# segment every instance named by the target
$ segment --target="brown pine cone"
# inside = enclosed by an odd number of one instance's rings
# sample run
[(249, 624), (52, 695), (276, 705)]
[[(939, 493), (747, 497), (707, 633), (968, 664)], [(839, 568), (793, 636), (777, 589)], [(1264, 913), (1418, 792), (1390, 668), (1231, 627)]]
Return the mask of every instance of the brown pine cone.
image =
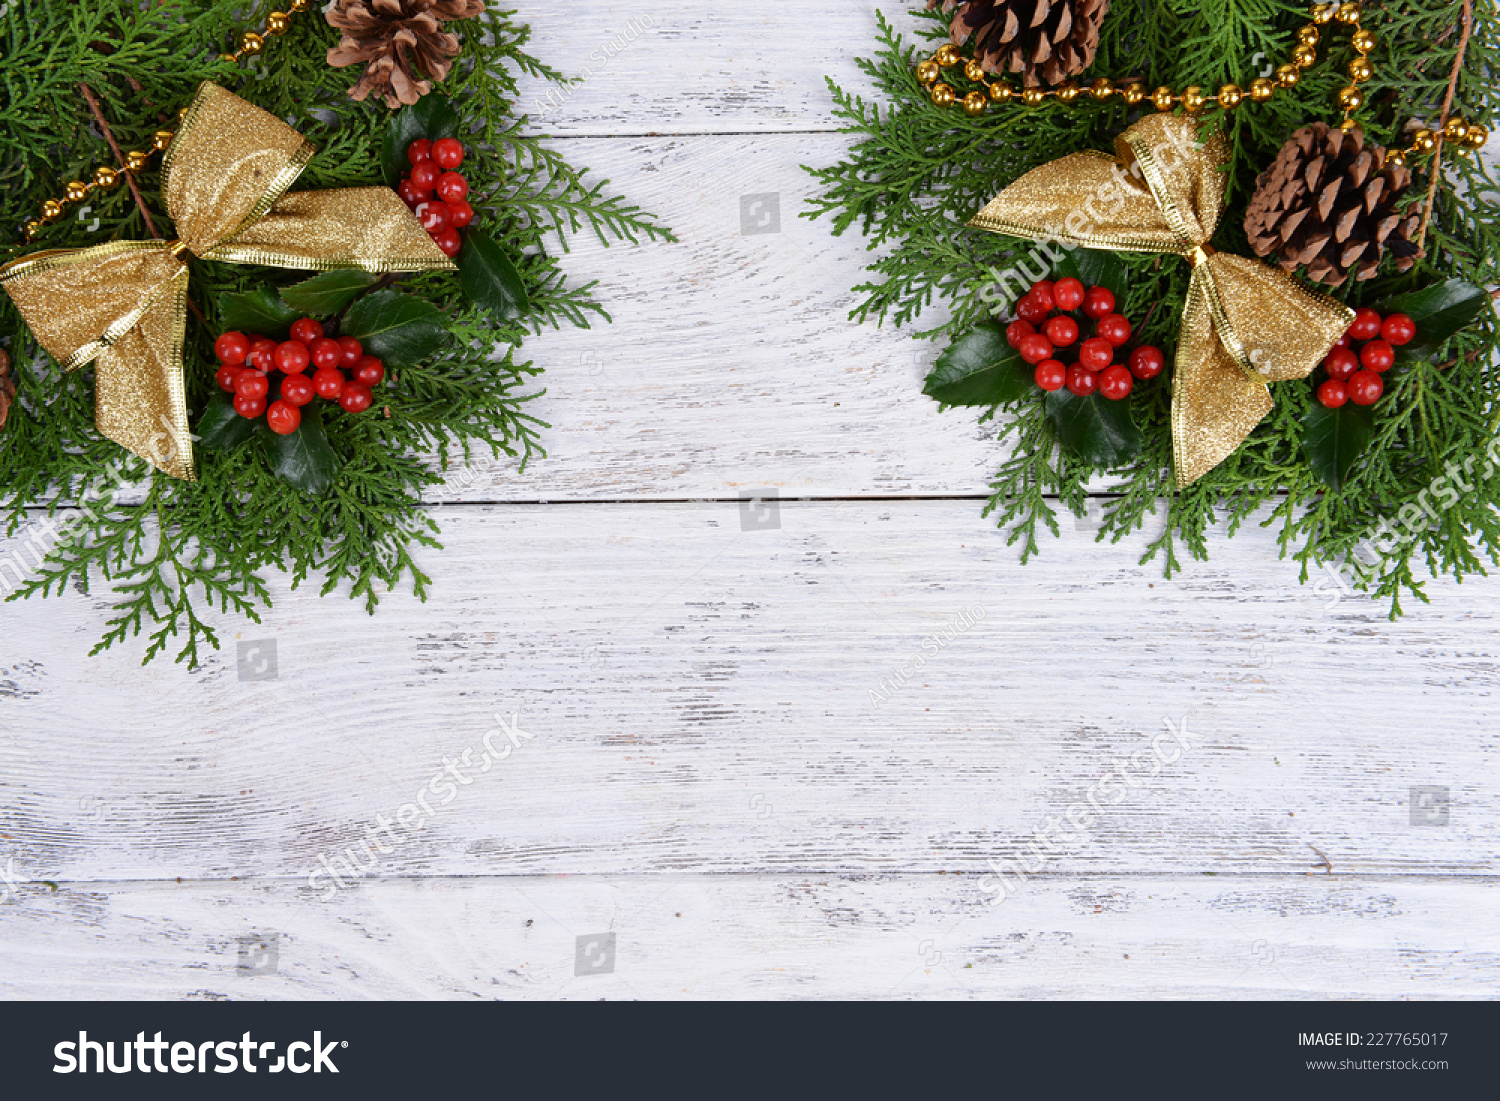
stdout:
[(1358, 281), (1374, 277), (1386, 252), (1395, 256), (1397, 271), (1406, 272), (1423, 253), (1411, 240), (1420, 220), (1418, 212), (1405, 213), (1397, 207), (1412, 181), (1406, 166), (1388, 164), (1384, 148), (1365, 141), (1361, 130), (1345, 131), (1318, 121), (1296, 132), (1281, 150), (1273, 164), (1260, 175), (1246, 214), (1245, 229), (1253, 250), (1261, 257), (1274, 256), (1286, 271), (1305, 265), (1308, 279), (1337, 288), (1353, 273)]
[(928, 0), (928, 10), (941, 6), (944, 14), (958, 8), (949, 25), (953, 44), (961, 45), (972, 36), (974, 40), (974, 55), (986, 72), (1021, 74), (1024, 86), (1056, 85), (1082, 72), (1092, 63), (1097, 52), (1100, 26), (1108, 10), (1109, 0)]
[(10, 359), (4, 349), (0, 349), (0, 428), (4, 428), (16, 390), (14, 383), (9, 377)]
[(389, 108), (414, 104), (432, 89), (431, 81), (445, 79), (460, 48), (458, 37), (441, 29), (444, 21), (476, 17), (486, 9), (483, 0), (337, 0), (325, 16), (328, 23), (344, 33), (337, 47), (328, 51), (327, 64), (336, 68), (362, 63), (366, 66), (360, 81), (348, 92), (353, 99), (360, 102), (373, 93), (381, 97)]

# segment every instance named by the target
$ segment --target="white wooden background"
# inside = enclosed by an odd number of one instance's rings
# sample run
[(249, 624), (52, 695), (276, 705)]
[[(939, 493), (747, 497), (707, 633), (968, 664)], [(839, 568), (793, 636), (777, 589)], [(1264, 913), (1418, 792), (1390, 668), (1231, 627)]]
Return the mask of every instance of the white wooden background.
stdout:
[[(6, 997), (330, 998), (659, 997), (1492, 997), (1500, 978), (1495, 699), (1500, 582), (1440, 583), (1397, 624), (1367, 600), (1314, 594), (1262, 530), (1213, 539), (1211, 559), (1168, 581), (1137, 562), (1144, 539), (1111, 548), (1073, 518), (1028, 568), (978, 511), (998, 449), (970, 413), (939, 414), (918, 385), (934, 353), (897, 332), (846, 321), (864, 246), (797, 217), (812, 187), (800, 167), (840, 156), (822, 75), (859, 85), (851, 57), (874, 40), (870, 2), (533, 4), (538, 54), (589, 79), (539, 123), (567, 153), (676, 228), (681, 244), (601, 249), (581, 239), (566, 264), (577, 280), (597, 279), (614, 326), (544, 335), (526, 349), (546, 366), (547, 458), (519, 478), (510, 464), (482, 464), (434, 497), (447, 550), (419, 555), (436, 584), (428, 604), (393, 593), (373, 619), (348, 601), (277, 588), (263, 627), (226, 625), (227, 649), (195, 674), (163, 662), (140, 668), (141, 644), (86, 659), (106, 615), (103, 601), (78, 595), (0, 607), (0, 989)], [(1142, 742), (1185, 717), (1194, 748), (1129, 795), (1006, 902), (990, 907), (978, 881)], [(532, 738), (467, 787), (420, 834), (343, 892), (310, 888), (308, 873), (358, 839), (513, 711)], [(780, 233), (741, 235), (740, 196), (779, 193)], [(779, 528), (743, 531), (738, 496), (765, 487), (780, 492)], [(613, 972), (576, 975), (576, 938), (615, 934)], [(277, 679), (241, 680), (237, 644), (277, 644)], [(1412, 787), (1448, 789), (1448, 824), (1413, 825)], [(966, 612), (984, 617), (932, 657), (922, 639)], [(920, 655), (928, 663), (884, 704), (870, 692)], [(275, 969), (240, 950), (253, 936), (276, 940)], [(587, 58), (631, 26), (637, 39), (602, 65)]]

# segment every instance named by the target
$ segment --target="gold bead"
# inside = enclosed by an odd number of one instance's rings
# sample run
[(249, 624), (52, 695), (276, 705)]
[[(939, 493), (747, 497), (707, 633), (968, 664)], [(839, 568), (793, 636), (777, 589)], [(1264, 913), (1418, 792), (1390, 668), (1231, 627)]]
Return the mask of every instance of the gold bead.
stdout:
[(1069, 81), (1060, 86), (1055, 90), (1055, 94), (1060, 101), (1065, 104), (1072, 104), (1083, 94), (1083, 90), (1073, 82)]
[(1352, 80), (1361, 83), (1370, 79), (1373, 74), (1373, 65), (1367, 57), (1361, 56), (1352, 60), (1348, 66), (1348, 73)]
[(976, 116), (983, 114), (987, 105), (987, 97), (985, 93), (980, 91), (973, 91), (964, 96), (963, 103), (963, 109), (967, 115)]
[(1318, 27), (1313, 24), (1307, 24), (1300, 28), (1297, 33), (1299, 43), (1311, 46), (1315, 46), (1319, 43), (1320, 37), (1320, 32)]
[(1385, 164), (1399, 167), (1405, 165), (1406, 160), (1406, 156), (1405, 152), (1398, 149), (1389, 151), (1385, 159)]
[(988, 93), (991, 100), (995, 102), (1006, 102), (1016, 94), (1013, 88), (1003, 81), (997, 81), (989, 86)]
[(1042, 88), (1027, 88), (1021, 93), (1021, 97), (1024, 104), (1031, 106), (1036, 106), (1041, 104), (1045, 101), (1046, 93)]
[(310, 0), (290, 0), (288, 6), (291, 12), (298, 13), (307, 11), (310, 6)]
[(1335, 2), (1326, 4), (1316, 4), (1312, 10), (1311, 17), (1314, 23), (1320, 25), (1332, 22), (1335, 18), (1338, 6)]
[(1220, 90), (1217, 97), (1220, 107), (1227, 110), (1235, 108), (1243, 101), (1244, 93), (1240, 87), (1234, 84), (1225, 84)]
[(1166, 111), (1171, 109), (1174, 101), (1174, 95), (1169, 87), (1161, 86), (1152, 95), (1152, 102), (1158, 111)]
[(185, 121), (191, 108), (185, 107), (177, 110), (176, 117), (179, 125)]
[(43, 220), (48, 221), (54, 220), (61, 216), (63, 212), (63, 204), (59, 201), (55, 199), (48, 199), (42, 203), (40, 209)]
[(1340, 124), (1340, 130), (1345, 132), (1362, 131), (1360, 124), (1355, 119), (1349, 118), (1345, 118)]
[(955, 93), (952, 87), (944, 83), (936, 83), (931, 90), (931, 97), (934, 104), (945, 109), (955, 101)]
[(42, 227), (43, 223), (38, 220), (32, 220), (27, 222), (24, 228), (25, 236), (29, 239), (33, 238)]
[(1363, 28), (1353, 34), (1351, 44), (1356, 51), (1363, 55), (1373, 51), (1377, 43), (1376, 35), (1371, 31)]
[(171, 143), (173, 136), (171, 131), (160, 130), (153, 134), (152, 143), (152, 147), (154, 151), (159, 152), (165, 151)]
[(286, 33), (289, 27), (289, 14), (279, 11), (274, 11), (268, 14), (266, 22), (266, 33), (270, 35), (280, 35)]
[(125, 154), (126, 165), (129, 170), (133, 172), (139, 172), (144, 169), (150, 157), (150, 153), (137, 150), (133, 150)]
[(1251, 83), (1250, 96), (1255, 102), (1263, 102), (1270, 99), (1274, 93), (1275, 87), (1274, 82), (1266, 78), (1258, 78)]
[(1340, 22), (1348, 24), (1358, 23), (1361, 17), (1361, 9), (1359, 4), (1354, 2), (1344, 2), (1339, 5), (1336, 14), (1336, 19)]
[(95, 170), (93, 179), (96, 186), (105, 189), (114, 188), (120, 181), (120, 174), (114, 169), (107, 166), (102, 166)]
[(64, 191), (66, 200), (75, 203), (80, 201), (85, 198), (88, 192), (88, 188), (86, 184), (80, 181), (73, 181), (66, 184)]
[(1183, 107), (1190, 113), (1196, 113), (1201, 110), (1206, 100), (1200, 86), (1189, 86), (1184, 89), (1181, 98)]
[(1147, 95), (1147, 90), (1144, 85), (1137, 83), (1133, 83), (1124, 91), (1123, 96), (1127, 104), (1133, 106), (1138, 105), (1146, 99)]
[(939, 76), (941, 71), (940, 67), (935, 60), (929, 59), (920, 63), (917, 67), (916, 72), (919, 82), (925, 85), (934, 82)]
[(978, 61), (970, 59), (964, 66), (964, 70), (966, 78), (974, 82), (982, 82), (985, 78), (985, 72), (981, 64)]
[(1449, 119), (1444, 127), (1443, 133), (1446, 140), (1462, 143), (1467, 136), (1468, 126), (1461, 118), (1454, 116)]
[(1437, 143), (1436, 136), (1430, 129), (1422, 128), (1413, 133), (1411, 149), (1416, 152), (1423, 153), (1431, 153), (1435, 148)]
[(1487, 142), (1489, 134), (1484, 126), (1477, 124), (1469, 124), (1463, 143), (1469, 148), (1474, 149), (1482, 148)]
[(1356, 110), (1364, 103), (1364, 93), (1358, 86), (1350, 85), (1339, 90), (1338, 99), (1340, 106), (1347, 110)]
[(1300, 44), (1291, 51), (1291, 63), (1301, 68), (1311, 67), (1316, 61), (1316, 50), (1310, 46)]
[(246, 32), (240, 37), (240, 52), (253, 55), (261, 52), (264, 42), (262, 36), (254, 32)]
[(1107, 100), (1117, 92), (1110, 78), (1101, 77), (1096, 79), (1090, 89), (1091, 94), (1095, 100)]
[(1279, 86), (1285, 89), (1294, 87), (1300, 81), (1300, 72), (1296, 65), (1281, 65), (1276, 71), (1276, 81)]
[(935, 55), (935, 59), (942, 67), (950, 67), (958, 63), (961, 56), (956, 46), (950, 43), (942, 46)]

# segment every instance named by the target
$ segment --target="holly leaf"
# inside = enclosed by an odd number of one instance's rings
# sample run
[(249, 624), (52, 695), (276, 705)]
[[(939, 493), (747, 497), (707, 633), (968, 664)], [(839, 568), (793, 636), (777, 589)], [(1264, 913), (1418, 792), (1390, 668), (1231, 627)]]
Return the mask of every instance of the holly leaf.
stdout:
[(321, 416), (315, 406), (305, 406), (302, 411), (302, 419), (297, 431), (286, 435), (272, 434), (267, 444), (267, 453), (273, 473), (298, 489), (313, 495), (320, 494), (331, 485), (342, 463), (329, 444), (321, 422)]
[(382, 144), (382, 172), (387, 186), (394, 188), (411, 167), (406, 152), (411, 143), (422, 138), (433, 140), (443, 137), (458, 137), (460, 121), (458, 114), (446, 99), (436, 91), (423, 97), (414, 105), (405, 107), (391, 115)]
[(370, 294), (356, 302), (344, 318), (342, 332), (360, 340), (366, 353), (380, 358), (388, 368), (417, 367), (445, 345), (449, 338), (444, 314), (428, 303), (388, 288)]
[(1338, 408), (1329, 408), (1317, 403), (1303, 419), (1303, 453), (1314, 473), (1335, 491), (1341, 490), (1347, 481), (1349, 471), (1355, 461), (1367, 446), (1373, 434), (1374, 421), (1371, 407), (1349, 403)]
[(280, 289), (281, 300), (298, 315), (326, 316), (339, 313), (375, 282), (375, 276), (359, 270), (337, 270), (324, 273)]
[(264, 286), (248, 292), (222, 294), (218, 301), (220, 323), (223, 331), (235, 330), (246, 333), (256, 333), (269, 337), (284, 336), (292, 323), (302, 315), (281, 300), (273, 288)]
[(241, 416), (234, 410), (231, 399), (224, 392), (218, 392), (210, 399), (195, 429), (200, 443), (207, 447), (226, 453), (232, 451), (250, 438), (253, 433), (253, 422)]
[(1134, 421), (1127, 401), (1111, 401), (1097, 394), (1081, 398), (1065, 388), (1047, 393), (1045, 408), (1060, 441), (1069, 449), (1091, 464), (1107, 468), (1118, 467), (1133, 458), (1143, 446), (1144, 438)]
[(926, 379), (923, 392), (946, 406), (990, 406), (1015, 401), (1028, 395), (1035, 386), (1033, 370), (1006, 341), (1003, 328), (991, 323), (981, 323), (956, 340), (940, 355)]
[(1428, 359), (1436, 353), (1445, 341), (1472, 322), (1486, 307), (1490, 300), (1486, 290), (1462, 280), (1454, 279), (1409, 294), (1393, 297), (1373, 307), (1383, 316), (1397, 312), (1409, 315), (1417, 326), (1416, 338), (1409, 344), (1397, 350), (1404, 355), (1417, 359)]
[(1070, 276), (1079, 279), (1086, 287), (1097, 285), (1107, 287), (1117, 299), (1122, 301), (1128, 284), (1129, 269), (1118, 253), (1111, 250), (1079, 247), (1070, 249), (1064, 247), (1062, 259), (1056, 264), (1052, 276), (1054, 280)]
[(523, 279), (502, 246), (487, 234), (470, 229), (465, 235), (462, 249), (457, 258), (461, 287), (470, 299), (502, 321), (514, 321), (530, 311), (531, 306)]

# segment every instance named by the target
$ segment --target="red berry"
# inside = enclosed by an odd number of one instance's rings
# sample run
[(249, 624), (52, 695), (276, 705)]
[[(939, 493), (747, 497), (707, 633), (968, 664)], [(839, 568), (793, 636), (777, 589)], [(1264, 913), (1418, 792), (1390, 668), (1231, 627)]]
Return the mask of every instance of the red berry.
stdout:
[(338, 400), (343, 409), (351, 413), (359, 413), (369, 408), (373, 400), (369, 388), (356, 383), (351, 383), (344, 388), (342, 395)]
[(1134, 379), (1128, 367), (1118, 365), (1111, 365), (1098, 374), (1098, 391), (1107, 399), (1117, 401), (1126, 398), (1132, 391)]
[(1017, 302), (1016, 309), (1017, 316), (1022, 320), (1034, 325), (1041, 324), (1046, 320), (1049, 310), (1038, 300), (1034, 298), (1028, 293)]
[(451, 258), (457, 255), (462, 250), (462, 240), (456, 230), (449, 228), (433, 236), (434, 242), (445, 255)]
[(407, 155), (410, 164), (414, 167), (422, 162), (432, 158), (432, 143), (427, 139), (417, 139), (408, 146)]
[(1348, 348), (1351, 346), (1352, 340), (1348, 332), (1346, 330), (1338, 339), (1335, 343), (1335, 347)]
[(1064, 316), (1055, 316), (1047, 320), (1045, 327), (1045, 335), (1056, 347), (1068, 347), (1077, 341), (1079, 336), (1079, 328), (1077, 322), (1070, 317)]
[(1389, 343), (1381, 339), (1374, 339), (1365, 344), (1360, 353), (1360, 362), (1365, 368), (1378, 373), (1382, 373), (1390, 368), (1395, 362), (1394, 350)]
[(436, 191), (439, 198), (446, 202), (465, 199), (468, 193), (469, 188), (466, 180), (461, 174), (451, 171), (442, 174), (436, 184)]
[(1383, 382), (1380, 375), (1370, 370), (1359, 370), (1345, 383), (1349, 399), (1359, 405), (1373, 405), (1383, 394)]
[(315, 372), (312, 379), (312, 385), (317, 396), (329, 400), (337, 400), (341, 395), (345, 387), (345, 377), (340, 371), (333, 369), (322, 369)]
[(221, 335), (216, 341), (214, 346), (216, 357), (225, 365), (239, 365), (243, 363), (251, 348), (251, 343), (245, 335), (237, 331), (229, 331)]
[(1316, 394), (1318, 401), (1326, 407), (1331, 408), (1338, 408), (1345, 404), (1348, 398), (1346, 383), (1337, 379), (1329, 378), (1318, 387)]
[(293, 322), (290, 331), (290, 340), (309, 346), (315, 341), (323, 338), (325, 334), (321, 323), (311, 317), (305, 317)]
[(265, 411), (266, 405), (264, 398), (249, 398), (242, 394), (236, 394), (233, 400), (233, 406), (236, 412), (241, 416), (248, 419), (252, 419), (259, 416)]
[(1017, 320), (1008, 324), (1005, 331), (1007, 343), (1013, 348), (1017, 348), (1021, 339), (1027, 336), (1034, 335), (1036, 331), (1031, 323), (1024, 320)]
[(1037, 364), (1034, 374), (1034, 378), (1038, 386), (1045, 391), (1054, 391), (1061, 388), (1067, 381), (1068, 371), (1061, 362), (1055, 359), (1048, 359)]
[(1165, 361), (1163, 353), (1155, 346), (1143, 345), (1136, 348), (1131, 354), (1128, 362), (1131, 373), (1137, 379), (1146, 380), (1157, 376), (1164, 369)]
[(1414, 321), (1407, 315), (1400, 313), (1393, 313), (1385, 318), (1382, 324), (1380, 336), (1391, 345), (1400, 346), (1405, 345), (1415, 338), (1417, 331)]
[(262, 399), (267, 395), (269, 388), (268, 376), (256, 370), (241, 370), (235, 381), (235, 394), (250, 400)]
[(247, 365), (264, 372), (274, 369), (274, 353), (279, 343), (266, 338), (260, 338), (252, 343), (251, 349), (246, 361)]
[(326, 368), (337, 368), (342, 364), (343, 350), (338, 341), (327, 338), (323, 338), (314, 342), (309, 350), (312, 365), (317, 369)]
[(1130, 338), (1132, 327), (1128, 319), (1117, 313), (1109, 314), (1098, 320), (1096, 328), (1098, 336), (1104, 338), (1113, 346), (1118, 347), (1126, 343)]
[(1044, 335), (1034, 333), (1023, 338), (1018, 346), (1018, 350), (1022, 359), (1032, 365), (1038, 364), (1052, 356), (1054, 350), (1051, 342)]
[(278, 345), (274, 357), (276, 368), (286, 374), (298, 373), (306, 369), (310, 361), (310, 353), (307, 345), (297, 340), (291, 340)]
[(235, 392), (237, 376), (245, 369), (238, 366), (226, 364), (216, 370), (215, 378), (217, 385), (226, 392)]
[(431, 144), (431, 159), (441, 167), (447, 170), (457, 169), (462, 164), (464, 157), (464, 150), (462, 144), (453, 138), (441, 138)]
[(337, 339), (342, 355), (341, 367), (353, 367), (364, 354), (361, 342), (352, 336), (342, 336)]
[(1079, 352), (1079, 362), (1086, 369), (1090, 371), (1098, 371), (1110, 365), (1114, 355), (1114, 347), (1106, 338), (1095, 336), (1083, 342)]
[(429, 200), (420, 204), (415, 208), (414, 212), (423, 229), (431, 235), (435, 235), (449, 228), (451, 224), (451, 211), (447, 204), (438, 200)]
[(1324, 361), (1323, 366), (1329, 378), (1339, 381), (1346, 381), (1359, 367), (1359, 360), (1353, 351), (1348, 348), (1335, 347), (1331, 349)]
[(368, 388), (372, 388), (380, 384), (384, 380), (385, 372), (382, 362), (373, 356), (364, 356), (356, 365), (352, 373), (354, 382)]
[(432, 190), (444, 174), (442, 169), (437, 165), (429, 160), (414, 165), (409, 177), (414, 187), (423, 190)]
[(313, 382), (304, 375), (300, 374), (285, 376), (280, 387), (280, 397), (285, 401), (299, 407), (307, 404), (313, 400), (315, 393)]
[(409, 179), (405, 178), (398, 184), (397, 193), (408, 206), (413, 209), (422, 202), (432, 199), (434, 194), (431, 188), (420, 188)]
[(1348, 329), (1348, 333), (1352, 339), (1363, 341), (1373, 339), (1379, 335), (1382, 327), (1382, 320), (1379, 314), (1373, 309), (1366, 308), (1357, 310), (1353, 321)]
[(1086, 316), (1096, 321), (1112, 313), (1115, 308), (1115, 296), (1108, 288), (1101, 286), (1088, 287), (1082, 308)]
[(1028, 293), (1049, 312), (1056, 308), (1054, 293), (1054, 283), (1048, 280), (1041, 280), (1033, 285)]
[(1075, 364), (1068, 368), (1066, 386), (1075, 396), (1086, 397), (1092, 395), (1097, 388), (1098, 382), (1098, 375), (1079, 364)]
[(1085, 290), (1083, 284), (1077, 278), (1067, 277), (1056, 282), (1053, 291), (1057, 309), (1068, 311), (1078, 309), (1083, 303), (1085, 299)]
[(297, 406), (286, 401), (277, 401), (272, 403), (267, 410), (267, 423), (272, 432), (282, 435), (287, 435), (295, 432), (300, 424), (301, 416), (300, 410)]
[(472, 222), (474, 215), (474, 209), (465, 198), (447, 204), (450, 209), (450, 227), (457, 229), (464, 228)]

